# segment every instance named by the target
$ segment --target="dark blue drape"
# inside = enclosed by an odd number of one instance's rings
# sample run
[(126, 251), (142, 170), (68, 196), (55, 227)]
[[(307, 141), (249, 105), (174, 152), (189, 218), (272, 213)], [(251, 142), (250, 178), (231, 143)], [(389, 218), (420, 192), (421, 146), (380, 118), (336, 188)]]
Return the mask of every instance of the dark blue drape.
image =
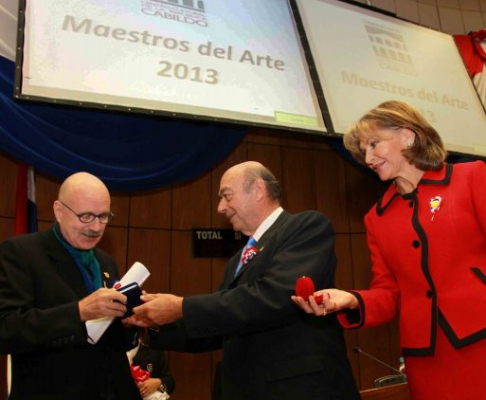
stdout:
[(210, 169), (232, 151), (245, 135), (247, 128), (204, 122), (191, 122), (171, 119), (159, 116), (131, 115), (47, 104), (13, 101), (14, 63), (0, 56), (0, 149), (15, 158), (32, 165), (39, 170), (61, 179), (77, 171), (88, 171), (101, 178), (111, 190), (140, 190), (161, 187), (191, 179)]

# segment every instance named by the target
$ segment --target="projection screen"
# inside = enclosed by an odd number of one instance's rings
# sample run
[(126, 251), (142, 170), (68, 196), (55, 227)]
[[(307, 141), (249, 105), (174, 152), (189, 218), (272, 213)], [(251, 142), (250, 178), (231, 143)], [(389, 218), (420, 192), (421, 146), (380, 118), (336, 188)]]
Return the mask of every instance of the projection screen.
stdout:
[(362, 116), (365, 112), (384, 101), (394, 99), (409, 102), (418, 108), (441, 135), (448, 150), (457, 153), (486, 157), (486, 114), (456, 46), (452, 36), (405, 21), (362, 7), (334, 0), (296, 0), (312, 53), (334, 129), (338, 133), (345, 133), (349, 126)]
[(16, 98), (36, 100), (134, 112), (159, 113), (190, 118), (204, 118), (253, 125), (260, 125), (325, 133), (326, 128), (310, 76), (290, 6), (286, 0), (22, 0), (19, 15), (20, 42), (17, 57)]

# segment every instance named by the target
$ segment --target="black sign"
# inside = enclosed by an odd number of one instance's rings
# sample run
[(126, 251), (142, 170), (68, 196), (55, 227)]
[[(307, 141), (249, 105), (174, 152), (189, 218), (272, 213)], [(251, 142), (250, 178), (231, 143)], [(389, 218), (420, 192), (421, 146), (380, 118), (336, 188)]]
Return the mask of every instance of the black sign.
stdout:
[(240, 233), (230, 229), (209, 229), (201, 228), (192, 230), (193, 242), (193, 256), (197, 258), (205, 257), (214, 258), (228, 258), (232, 256), (245, 245), (248, 240), (248, 237)]

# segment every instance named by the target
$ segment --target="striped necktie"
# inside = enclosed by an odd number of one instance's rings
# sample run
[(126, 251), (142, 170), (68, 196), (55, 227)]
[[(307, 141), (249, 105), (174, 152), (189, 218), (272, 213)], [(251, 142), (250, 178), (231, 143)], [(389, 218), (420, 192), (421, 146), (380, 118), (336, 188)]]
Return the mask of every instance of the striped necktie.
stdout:
[(245, 252), (248, 248), (253, 246), (256, 245), (257, 241), (251, 236), (242, 251), (240, 255), (240, 257), (238, 265), (235, 272), (235, 276), (237, 275), (241, 268), (243, 264), (243, 257), (245, 253)]

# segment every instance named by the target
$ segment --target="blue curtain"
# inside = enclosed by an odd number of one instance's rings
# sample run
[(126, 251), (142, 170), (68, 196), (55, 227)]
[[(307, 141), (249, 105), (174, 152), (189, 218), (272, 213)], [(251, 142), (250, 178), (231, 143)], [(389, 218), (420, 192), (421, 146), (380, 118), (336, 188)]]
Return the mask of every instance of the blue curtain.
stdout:
[(0, 149), (15, 158), (32, 165), (39, 170), (61, 179), (76, 171), (87, 171), (99, 177), (113, 190), (140, 190), (161, 187), (195, 178), (215, 165), (231, 152), (245, 135), (247, 128), (206, 122), (191, 122), (158, 116), (133, 115), (30, 102), (13, 101), (14, 63), (0, 56)]

